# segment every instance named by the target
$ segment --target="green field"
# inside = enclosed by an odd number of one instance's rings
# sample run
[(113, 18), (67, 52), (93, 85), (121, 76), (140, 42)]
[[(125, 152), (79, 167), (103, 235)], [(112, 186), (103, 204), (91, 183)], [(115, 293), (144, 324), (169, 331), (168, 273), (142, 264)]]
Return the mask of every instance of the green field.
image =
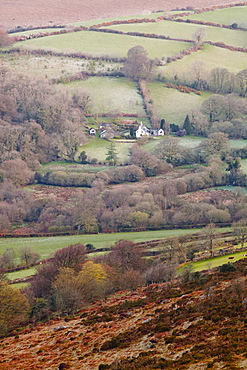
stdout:
[(22, 270), (9, 273), (6, 274), (9, 280), (11, 280), (23, 278), (25, 277), (34, 275), (36, 272), (36, 268), (34, 267), (31, 268)]
[(227, 49), (216, 47), (208, 44), (204, 44), (204, 49), (191, 54), (186, 56), (182, 59), (178, 60), (174, 63), (169, 63), (162, 67), (159, 67), (159, 73), (167, 79), (171, 81), (176, 74), (182, 82), (194, 81), (194, 65), (200, 63), (202, 70), (202, 78), (207, 79), (210, 71), (214, 68), (222, 67), (227, 68), (230, 72), (237, 73), (242, 69), (246, 68), (247, 62), (247, 58), (246, 53), (238, 52), (234, 52)]
[[(143, 14), (137, 14), (125, 16), (121, 16), (117, 17), (117, 20), (121, 20), (138, 19), (148, 18), (151, 19), (155, 19), (163, 15), (165, 13), (163, 12), (156, 12), (152, 13), (149, 11), (144, 11)], [(70, 24), (74, 26), (79, 26), (81, 25), (89, 27), (94, 25), (101, 24), (104, 22), (108, 22), (116, 20), (116, 17), (110, 17), (112, 18), (96, 19), (88, 21), (79, 22), (71, 23)]]
[[(89, 159), (97, 158), (98, 162), (105, 163), (106, 159), (106, 155), (108, 151), (110, 143), (106, 140), (98, 137), (94, 137), (86, 144), (82, 147), (81, 146), (80, 151), (85, 151)], [(124, 164), (128, 162), (129, 150), (133, 144), (132, 142), (115, 142), (116, 150), (118, 159), (117, 160), (117, 164)]]
[(204, 35), (203, 40), (206, 41), (219, 42), (219, 41), (223, 42), (228, 45), (247, 48), (247, 44), (246, 31), (232, 30), (228, 29), (209, 26), (199, 25), (187, 23), (183, 23), (171, 21), (159, 21), (154, 23), (141, 23), (129, 24), (115, 25), (108, 28), (124, 31), (122, 32), (135, 32), (148, 33), (168, 36), (171, 38), (193, 40), (193, 34), (199, 29), (203, 27), (204, 31)]
[(126, 56), (129, 49), (137, 45), (142, 45), (148, 52), (150, 58), (166, 56), (171, 56), (184, 49), (186, 49), (192, 44), (185, 42), (178, 42), (166, 40), (153, 39), (131, 36), (88, 31), (82, 31), (80, 32), (76, 32), (39, 38), (15, 43), (14, 46), (22, 48), (41, 49), (57, 51), (61, 51), (65, 53), (72, 52), (81, 52), (96, 56), (108, 55), (114, 57), (122, 57)]
[(242, 148), (246, 147), (247, 143), (247, 140), (242, 139), (234, 140), (230, 139), (232, 140), (229, 140), (230, 144), (230, 147), (233, 148)]
[(135, 242), (139, 242), (151, 240), (160, 239), (179, 236), (189, 234), (193, 234), (201, 231), (197, 229), (183, 229), (179, 230), (162, 230), (139, 232), (120, 233), (104, 234), (77, 235), (71, 236), (42, 237), (28, 238), (0, 238), (0, 253), (2, 253), (8, 248), (13, 248), (16, 252), (22, 247), (32, 247), (35, 252), (39, 253), (42, 259), (49, 258), (56, 250), (72, 244), (80, 243), (85, 244), (89, 243), (93, 244), (96, 249), (106, 247), (110, 247), (117, 241), (121, 239), (126, 239)]
[(65, 85), (66, 88), (82, 88), (90, 93), (92, 104), (91, 102), (90, 112), (94, 114), (114, 112), (118, 113), (122, 112), (125, 113), (134, 114), (135, 113), (141, 116), (145, 116), (145, 112), (143, 108), (143, 104), (141, 96), (137, 92), (136, 86), (133, 82), (128, 80), (124, 78), (104, 77), (91, 77), (84, 81), (76, 81)]
[(247, 6), (240, 6), (238, 7), (231, 7), (223, 9), (219, 9), (212, 11), (199, 14), (194, 14), (187, 16), (183, 17), (186, 19), (201, 20), (203, 21), (216, 23), (230, 25), (234, 23), (236, 23), (240, 26), (247, 28)]
[[(235, 262), (241, 259), (246, 258), (245, 253), (244, 251), (240, 251), (242, 252), (233, 253), (229, 255), (217, 257), (211, 259), (200, 261), (196, 261), (198, 262), (191, 263), (193, 273), (194, 272), (201, 271), (211, 269), (220, 266), (229, 262)], [(234, 259), (229, 260), (229, 257), (234, 257)]]
[(193, 93), (188, 94), (179, 92), (178, 90), (164, 87), (164, 83), (158, 82), (154, 83), (148, 83), (147, 85), (150, 90), (150, 94), (153, 101), (154, 108), (157, 112), (159, 117), (163, 118), (170, 123), (174, 123), (179, 125), (183, 125), (184, 120), (187, 114), (191, 113), (193, 110), (197, 110), (205, 99), (209, 98), (210, 93), (204, 91), (201, 96), (197, 95)]

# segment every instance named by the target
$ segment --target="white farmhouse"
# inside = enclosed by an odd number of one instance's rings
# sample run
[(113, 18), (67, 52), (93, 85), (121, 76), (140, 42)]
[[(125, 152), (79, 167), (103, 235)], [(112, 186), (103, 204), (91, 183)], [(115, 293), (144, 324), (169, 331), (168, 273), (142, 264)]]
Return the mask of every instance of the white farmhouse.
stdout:
[(141, 123), (136, 131), (136, 138), (139, 138), (143, 136), (163, 136), (164, 134), (164, 130), (162, 128), (158, 129), (155, 129), (151, 130), (144, 126), (142, 122)]
[(150, 130), (145, 126), (144, 126), (142, 122), (141, 123), (136, 131), (136, 138), (139, 138), (143, 136), (150, 136)]

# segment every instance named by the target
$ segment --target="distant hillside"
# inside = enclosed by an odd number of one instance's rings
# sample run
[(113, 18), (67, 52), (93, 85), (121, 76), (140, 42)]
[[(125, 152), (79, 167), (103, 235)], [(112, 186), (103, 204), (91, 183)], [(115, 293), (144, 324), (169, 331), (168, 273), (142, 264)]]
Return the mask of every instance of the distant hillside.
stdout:
[(247, 300), (246, 277), (247, 261), (242, 261), (232, 265), (225, 265), (222, 271), (211, 274), (204, 274), (185, 272), (181, 280), (168, 284), (151, 285), (131, 293), (121, 292), (104, 301), (98, 302), (80, 312), (76, 317), (56, 318), (47, 323), (28, 328), (1, 341), (0, 370), (26, 369), (74, 369), (101, 370), (108, 369), (129, 370), (174, 369), (179, 370), (188, 369), (192, 370), (221, 369), (247, 369), (246, 345), (247, 341), (247, 313), (246, 308)]
[[(189, 7), (206, 7), (214, 5), (236, 3), (236, 1), (228, 0), (200, 0), (177, 0), (175, 3), (167, 0), (161, 2), (160, 0), (146, 0), (144, 3), (142, 0), (130, 1), (132, 0), (118, 1), (106, 0), (103, 2), (99, 0), (71, 0), (57, 0), (50, 1), (46, 0), (34, 1), (25, 0), (21, 1), (15, 0), (11, 1), (5, 0), (1, 0), (0, 25), (6, 29), (21, 26), (37, 26), (68, 23), (87, 20), (136, 14), (140, 13), (147, 14), (151, 11), (164, 10), (169, 10), (174, 8)], [(238, 3), (245, 2), (240, 0)]]

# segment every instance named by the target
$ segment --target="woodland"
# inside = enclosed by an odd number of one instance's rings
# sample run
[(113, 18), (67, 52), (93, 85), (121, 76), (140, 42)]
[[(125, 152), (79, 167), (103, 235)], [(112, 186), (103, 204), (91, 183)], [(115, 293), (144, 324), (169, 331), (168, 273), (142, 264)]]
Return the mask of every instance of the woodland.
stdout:
[[(43, 368), (45, 362), (47, 369), (235, 369), (246, 366), (246, 264), (245, 257), (247, 235), (247, 2), (201, 8), (195, 6), (159, 10), (131, 16), (128, 14), (107, 19), (87, 19), (74, 23), (31, 26), (26, 24), (5, 26), (0, 29), (0, 343), (4, 353), (0, 369), (18, 369), (18, 361), (23, 361), (22, 368), (31, 369), (31, 360), (25, 353), (8, 355), (6, 348), (47, 325), (54, 331), (55, 348), (41, 337), (33, 345), (38, 356), (37, 368)], [(193, 271), (194, 262), (226, 256), (226, 260), (210, 272)], [(165, 231), (162, 238), (149, 237), (145, 242), (134, 242), (128, 238), (130, 232)], [(53, 238), (53, 247), (45, 258), (35, 238)], [(61, 358), (45, 358), (49, 345), (55, 352), (59, 343), (66, 343)], [(110, 245), (105, 235), (123, 232), (125, 236)], [(69, 242), (70, 236), (88, 235), (89, 243)], [(94, 235), (102, 235), (102, 246), (96, 247), (91, 241)], [(67, 237), (66, 247), (56, 246), (56, 237)], [(135, 132), (141, 124), (147, 133), (138, 139)], [(235, 251), (241, 254), (241, 261), (233, 263)], [(12, 248), (11, 239), (18, 239), (19, 248)], [(83, 336), (84, 346), (79, 352), (79, 337)], [(69, 356), (67, 338), (74, 345)], [(97, 344), (93, 333), (102, 330)], [(15, 281), (8, 277), (15, 271), (19, 276)], [(179, 231), (178, 236), (168, 237), (169, 231)], [(225, 340), (224, 347), (217, 345), (217, 340)], [(157, 137), (154, 133), (159, 129), (165, 134)], [(24, 244), (24, 237), (30, 239), (30, 245)], [(115, 335), (108, 328), (117, 327)], [(67, 323), (73, 322), (73, 330)]]

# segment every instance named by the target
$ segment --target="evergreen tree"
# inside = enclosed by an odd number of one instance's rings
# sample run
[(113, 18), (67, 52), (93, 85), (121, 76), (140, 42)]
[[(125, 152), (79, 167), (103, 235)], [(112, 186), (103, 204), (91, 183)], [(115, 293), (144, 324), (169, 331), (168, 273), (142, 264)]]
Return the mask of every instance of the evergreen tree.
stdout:
[(164, 129), (165, 123), (165, 119), (161, 119), (160, 125), (160, 129)]
[(131, 125), (130, 128), (130, 137), (133, 138), (135, 137), (135, 129), (134, 125)]
[(116, 164), (117, 158), (118, 160), (115, 144), (112, 142), (111, 142), (107, 153), (106, 156), (106, 161), (110, 162), (109, 163), (109, 165), (111, 165), (115, 166)]
[(188, 136), (189, 135), (193, 134), (193, 128), (188, 115), (187, 115), (184, 122), (183, 127), (183, 128), (186, 132)]

